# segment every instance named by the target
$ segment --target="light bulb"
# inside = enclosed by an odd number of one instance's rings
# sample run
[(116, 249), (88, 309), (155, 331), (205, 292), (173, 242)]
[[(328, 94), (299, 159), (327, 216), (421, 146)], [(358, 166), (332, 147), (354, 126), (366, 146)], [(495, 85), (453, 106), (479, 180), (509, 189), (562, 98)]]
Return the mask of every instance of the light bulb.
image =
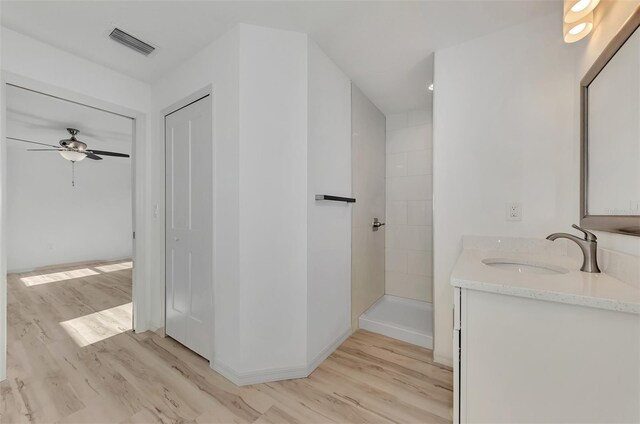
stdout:
[(564, 41), (567, 43), (573, 43), (578, 41), (582, 39), (588, 35), (593, 28), (593, 11), (577, 21), (572, 23), (564, 23), (563, 27)]
[(597, 6), (601, 0), (564, 0), (564, 22), (568, 24), (576, 23), (584, 18), (592, 12)]
[(589, 6), (592, 0), (579, 0), (578, 2), (573, 5), (570, 9), (571, 11), (576, 13), (580, 12)]
[(574, 35), (578, 34), (584, 30), (587, 24), (588, 23), (583, 22), (573, 27), (569, 30), (569, 34)]

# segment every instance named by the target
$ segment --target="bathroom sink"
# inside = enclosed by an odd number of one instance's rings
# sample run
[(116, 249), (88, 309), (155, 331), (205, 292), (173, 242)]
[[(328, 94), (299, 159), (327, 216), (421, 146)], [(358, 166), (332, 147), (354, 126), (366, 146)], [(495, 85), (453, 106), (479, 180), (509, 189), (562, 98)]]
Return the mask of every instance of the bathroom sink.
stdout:
[(566, 269), (558, 266), (520, 260), (500, 258), (490, 258), (482, 260), (485, 265), (511, 272), (528, 274), (551, 275), (564, 274), (570, 272)]

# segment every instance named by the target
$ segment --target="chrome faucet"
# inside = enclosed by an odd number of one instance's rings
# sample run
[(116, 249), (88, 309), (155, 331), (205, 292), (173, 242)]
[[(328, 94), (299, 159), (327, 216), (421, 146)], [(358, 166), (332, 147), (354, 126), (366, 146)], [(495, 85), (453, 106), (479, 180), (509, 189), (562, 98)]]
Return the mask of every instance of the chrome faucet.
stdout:
[(574, 241), (580, 248), (583, 254), (583, 263), (580, 270), (584, 272), (595, 273), (601, 273), (597, 263), (597, 237), (592, 233), (574, 224), (571, 226), (585, 234), (585, 238), (583, 239), (567, 233), (555, 233), (548, 236), (547, 239), (553, 241), (559, 238), (565, 238)]

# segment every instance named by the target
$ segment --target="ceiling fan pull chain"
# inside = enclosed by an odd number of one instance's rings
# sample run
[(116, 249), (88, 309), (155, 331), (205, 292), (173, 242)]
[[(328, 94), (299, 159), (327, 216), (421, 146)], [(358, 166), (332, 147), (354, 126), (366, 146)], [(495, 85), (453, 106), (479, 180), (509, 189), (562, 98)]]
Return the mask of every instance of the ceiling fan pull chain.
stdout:
[(72, 187), (75, 187), (75, 161), (71, 161), (72, 165)]

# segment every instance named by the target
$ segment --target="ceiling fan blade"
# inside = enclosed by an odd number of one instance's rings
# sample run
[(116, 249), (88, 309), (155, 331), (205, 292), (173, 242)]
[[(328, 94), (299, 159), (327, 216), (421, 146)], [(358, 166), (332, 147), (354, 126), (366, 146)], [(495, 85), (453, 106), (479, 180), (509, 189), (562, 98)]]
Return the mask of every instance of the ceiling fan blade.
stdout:
[(59, 148), (59, 146), (52, 145), (38, 142), (22, 139), (11, 137), (6, 137), (6, 139), (11, 140), (23, 142), (40, 145), (46, 146), (48, 147)]
[(87, 158), (95, 160), (102, 160), (103, 158), (92, 153), (86, 152), (86, 151), (84, 152)]
[(27, 151), (55, 151), (59, 152), (60, 151), (64, 151), (60, 149), (27, 149)]
[(128, 158), (131, 156), (127, 154), (113, 152), (96, 150), (91, 149), (90, 151), (88, 150), (85, 152), (90, 152), (97, 155), (108, 156), (120, 157), (124, 157)]

